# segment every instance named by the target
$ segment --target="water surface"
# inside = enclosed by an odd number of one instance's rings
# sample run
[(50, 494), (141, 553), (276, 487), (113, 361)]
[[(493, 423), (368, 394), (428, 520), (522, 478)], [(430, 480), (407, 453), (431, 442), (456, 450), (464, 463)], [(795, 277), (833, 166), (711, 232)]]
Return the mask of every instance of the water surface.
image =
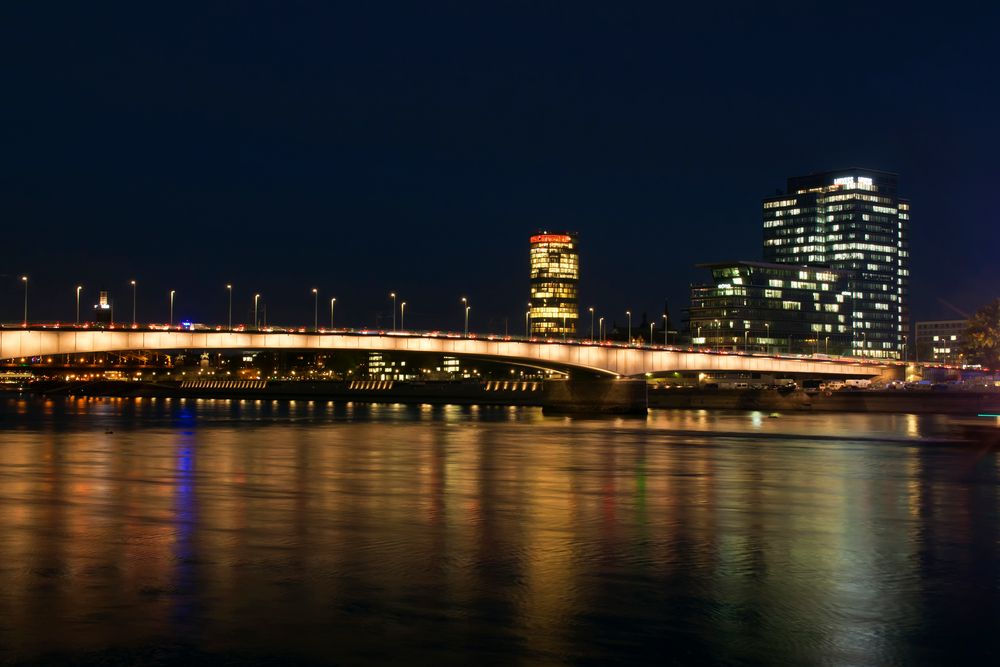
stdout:
[(896, 415), (713, 413), (702, 411), (653, 411), (647, 419), (576, 419), (543, 417), (539, 409), (340, 404), (317, 402), (0, 398), (0, 662), (148, 663), (152, 662), (369, 664), (373, 663), (496, 664), (814, 664), (847, 665), (989, 662), (1000, 652), (1000, 463), (996, 454), (940, 441), (947, 428), (939, 418)]

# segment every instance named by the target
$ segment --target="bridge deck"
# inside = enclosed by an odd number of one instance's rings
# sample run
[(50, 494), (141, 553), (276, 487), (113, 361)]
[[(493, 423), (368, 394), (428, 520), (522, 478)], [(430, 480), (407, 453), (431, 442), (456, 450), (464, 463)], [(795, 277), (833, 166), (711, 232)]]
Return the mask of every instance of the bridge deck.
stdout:
[(429, 353), (502, 360), (555, 369), (582, 369), (613, 376), (634, 376), (650, 373), (681, 371), (785, 373), (854, 376), (875, 376), (883, 372), (886, 365), (872, 361), (837, 358), (788, 357), (777, 355), (728, 353), (657, 347), (624, 346), (620, 344), (507, 339), (498, 337), (463, 337), (447, 334), (332, 332), (320, 333), (201, 331), (138, 329), (27, 328), (23, 329), (0, 329), (0, 359), (146, 350), (302, 350), (325, 351), (349, 350)]

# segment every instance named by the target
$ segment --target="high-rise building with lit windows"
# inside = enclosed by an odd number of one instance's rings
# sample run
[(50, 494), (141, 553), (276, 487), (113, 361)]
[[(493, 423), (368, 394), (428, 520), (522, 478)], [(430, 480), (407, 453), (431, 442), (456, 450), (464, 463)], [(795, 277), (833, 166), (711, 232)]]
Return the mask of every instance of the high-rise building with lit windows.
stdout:
[(564, 232), (557, 233), (541, 232), (530, 237), (530, 293), (529, 308), (530, 328), (532, 335), (565, 337), (575, 335), (579, 315), (578, 310), (579, 258), (577, 234)]
[(909, 202), (897, 196), (897, 175), (875, 170), (853, 168), (791, 178), (787, 180), (787, 193), (767, 198), (763, 201), (764, 258), (766, 262), (825, 267), (852, 272), (848, 309), (851, 328), (851, 349), (855, 355), (890, 359), (903, 357), (908, 326), (909, 244)]

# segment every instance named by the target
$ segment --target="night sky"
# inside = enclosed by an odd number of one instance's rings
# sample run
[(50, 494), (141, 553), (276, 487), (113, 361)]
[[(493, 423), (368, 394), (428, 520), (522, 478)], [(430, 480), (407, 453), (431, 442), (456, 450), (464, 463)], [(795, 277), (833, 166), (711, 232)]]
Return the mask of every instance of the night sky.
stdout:
[(736, 7), (617, 3), (327, 3), (286, 1), (250, 10), (241, 3), (6, 3), (0, 13), (0, 217), (4, 252), (0, 274), (0, 320), (21, 321), (21, 273), (29, 274), (31, 319), (73, 319), (75, 284), (85, 285), (83, 304), (92, 305), (101, 286), (112, 291), (119, 318), (130, 317), (130, 279), (138, 280), (139, 320), (166, 321), (169, 289), (177, 290), (176, 316), (207, 322), (226, 321), (226, 282), (233, 282), (236, 321), (248, 320), (254, 291), (265, 295), (271, 323), (312, 323), (314, 285), (320, 289), (320, 322), (328, 321), (328, 298), (336, 295), (339, 324), (370, 325), (391, 315), (390, 290), (407, 302), (407, 324), (417, 328), (462, 328), (461, 296), (470, 298), (472, 329), (521, 332), (527, 292), (528, 235), (539, 229), (579, 231), (581, 239), (582, 303), (622, 323), (625, 309), (656, 316), (667, 299), (676, 320), (687, 303), (688, 284), (706, 278), (694, 263), (761, 257), (761, 199), (784, 187), (786, 177), (853, 165), (899, 172), (902, 195), (912, 199), (912, 319), (954, 318), (999, 294), (997, 192), (1000, 146), (998, 8), (964, 11), (952, 2), (926, 13), (910, 3), (743, 3)]

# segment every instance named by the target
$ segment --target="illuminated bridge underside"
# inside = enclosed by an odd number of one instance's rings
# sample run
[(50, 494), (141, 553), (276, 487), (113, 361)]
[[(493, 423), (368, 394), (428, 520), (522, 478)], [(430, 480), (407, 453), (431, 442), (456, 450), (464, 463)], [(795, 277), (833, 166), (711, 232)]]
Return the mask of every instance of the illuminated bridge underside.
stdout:
[(876, 376), (884, 370), (884, 366), (849, 361), (801, 359), (632, 348), (596, 345), (435, 337), (418, 335), (369, 335), (345, 334), (197, 332), (179, 331), (61, 331), (29, 329), (0, 331), (0, 360), (54, 355), (147, 350), (196, 350), (201, 351), (246, 350), (375, 351), (429, 353), (508, 361), (556, 370), (581, 369), (610, 375), (635, 376), (644, 374), (679, 371), (784, 373), (853, 376)]

